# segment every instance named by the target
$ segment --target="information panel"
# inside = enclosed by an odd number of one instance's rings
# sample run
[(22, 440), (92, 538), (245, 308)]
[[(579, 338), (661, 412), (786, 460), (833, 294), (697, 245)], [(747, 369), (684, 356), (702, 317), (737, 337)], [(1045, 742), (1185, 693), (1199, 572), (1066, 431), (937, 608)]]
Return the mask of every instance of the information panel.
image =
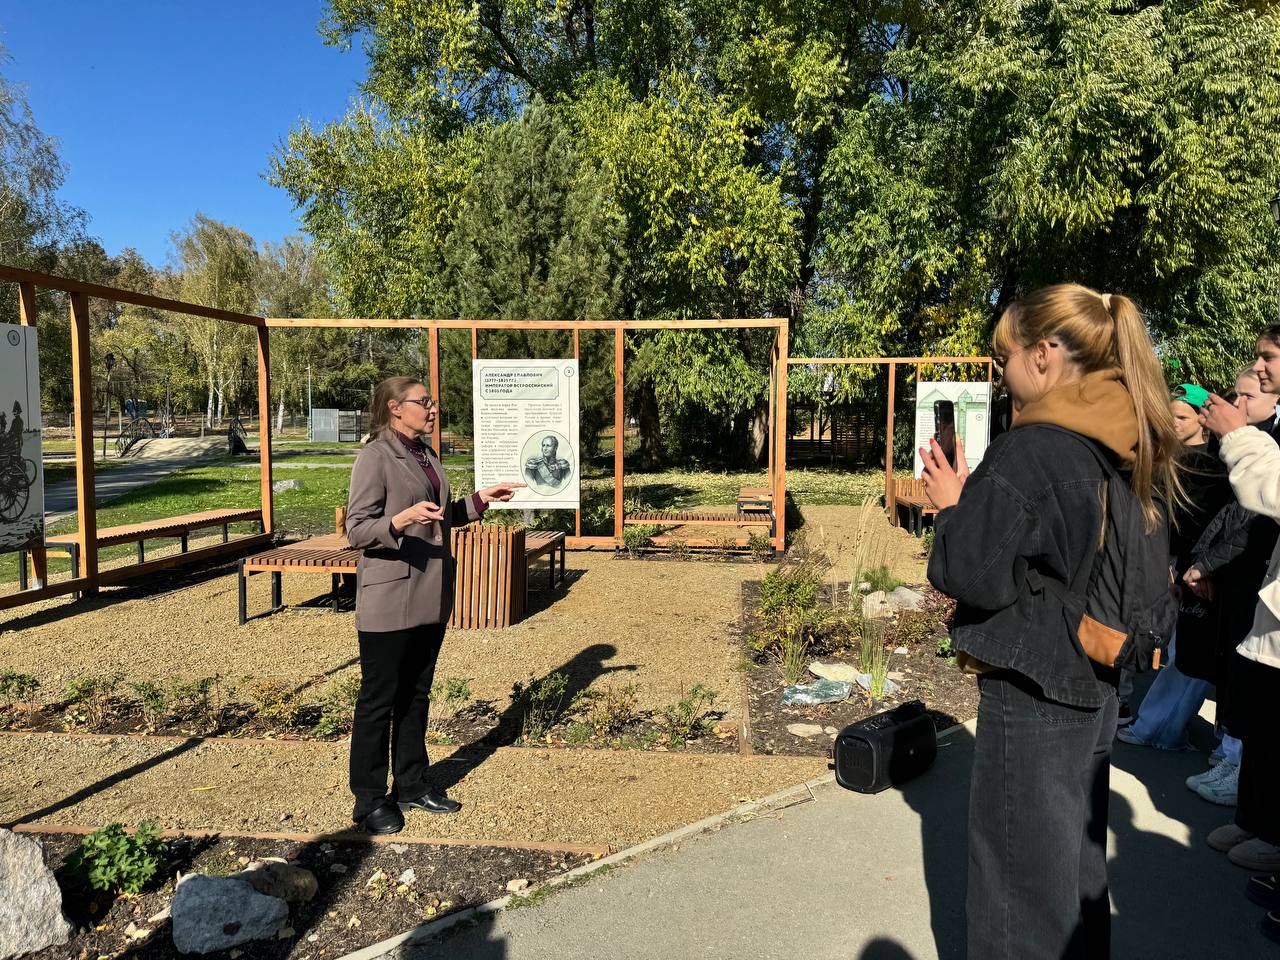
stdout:
[(43, 542), (44, 510), (37, 331), (32, 327), (6, 324), (0, 324), (0, 553), (20, 550)]
[(577, 509), (580, 503), (578, 360), (473, 360), (473, 393), (476, 489), (515, 480), (526, 484), (509, 503), (492, 503), (489, 509)]
[(934, 432), (934, 402), (941, 400), (951, 400), (955, 407), (955, 421), (957, 434), (964, 449), (966, 462), (971, 470), (981, 461), (989, 442), (991, 402), (991, 384), (987, 382), (919, 382), (916, 387), (915, 419), (914, 476), (920, 478), (924, 467), (918, 450), (927, 445)]

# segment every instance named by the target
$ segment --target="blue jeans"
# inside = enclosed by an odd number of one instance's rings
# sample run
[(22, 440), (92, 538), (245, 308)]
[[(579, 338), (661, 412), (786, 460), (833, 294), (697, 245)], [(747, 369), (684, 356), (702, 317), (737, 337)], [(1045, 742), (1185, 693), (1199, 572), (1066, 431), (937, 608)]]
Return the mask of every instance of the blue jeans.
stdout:
[(1187, 725), (1200, 709), (1210, 689), (1210, 684), (1206, 681), (1189, 677), (1179, 671), (1174, 664), (1177, 636), (1170, 640), (1168, 665), (1159, 671), (1139, 710), (1138, 716), (1130, 728), (1133, 735), (1152, 747), (1168, 750), (1189, 750), (1191, 746), (1186, 735)]
[(1071, 707), (1046, 699), (1035, 683), (1009, 670), (998, 670), (979, 676), (980, 700), (969, 816), (969, 866), (967, 904), (969, 960), (1103, 960), (1110, 955), (1110, 911), (1106, 860), (1110, 759), (1119, 703), (1113, 694), (1100, 708)]

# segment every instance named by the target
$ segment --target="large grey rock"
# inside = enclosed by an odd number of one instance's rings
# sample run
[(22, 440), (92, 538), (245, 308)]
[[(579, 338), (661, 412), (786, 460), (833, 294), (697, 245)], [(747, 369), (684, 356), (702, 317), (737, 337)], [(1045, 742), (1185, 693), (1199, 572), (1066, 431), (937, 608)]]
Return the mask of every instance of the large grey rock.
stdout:
[(884, 591), (875, 591), (863, 597), (862, 606), (863, 617), (868, 619), (887, 618), (894, 616), (896, 608), (888, 602), (887, 595)]
[(281, 862), (254, 862), (244, 870), (230, 876), (248, 883), (259, 893), (284, 900), (290, 904), (300, 904), (311, 900), (318, 891), (318, 881), (313, 872), (297, 865)]
[(920, 593), (904, 586), (898, 586), (886, 599), (887, 603), (896, 610), (903, 611), (921, 611), (925, 609), (926, 601), (924, 596)]
[(62, 914), (62, 896), (52, 872), (45, 863), (42, 848), (38, 840), (0, 828), (0, 958), (10, 958), (68, 942), (73, 929)]
[(236, 878), (189, 874), (179, 882), (171, 906), (173, 941), (179, 952), (204, 954), (227, 949), (255, 940), (275, 938), (288, 919), (289, 909), (285, 900), (259, 893), (246, 881)]
[(855, 683), (859, 672), (855, 665), (842, 663), (825, 663), (816, 661), (810, 664), (809, 671), (816, 677), (833, 681), (851, 683)]

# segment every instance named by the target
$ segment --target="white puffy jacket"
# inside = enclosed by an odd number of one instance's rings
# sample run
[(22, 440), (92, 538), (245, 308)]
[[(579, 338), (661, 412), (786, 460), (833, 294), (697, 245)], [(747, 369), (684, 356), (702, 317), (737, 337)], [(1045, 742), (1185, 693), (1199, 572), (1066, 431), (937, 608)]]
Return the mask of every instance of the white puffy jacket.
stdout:
[[(1221, 438), (1221, 456), (1229, 471), (1230, 482), (1239, 501), (1247, 510), (1280, 520), (1280, 446), (1264, 431), (1248, 426), (1232, 431)], [(1252, 628), (1236, 649), (1242, 656), (1271, 667), (1280, 668), (1280, 543), (1276, 543), (1261, 590)]]

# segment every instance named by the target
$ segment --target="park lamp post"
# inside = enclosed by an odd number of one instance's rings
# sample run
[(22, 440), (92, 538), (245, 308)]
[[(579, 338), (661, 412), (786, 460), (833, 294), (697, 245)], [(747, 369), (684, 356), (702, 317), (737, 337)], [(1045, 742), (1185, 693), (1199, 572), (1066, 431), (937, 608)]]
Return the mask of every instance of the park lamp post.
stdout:
[(107, 371), (104, 410), (104, 427), (103, 450), (102, 456), (105, 461), (107, 455), (107, 436), (109, 428), (110, 389), (111, 373), (115, 363), (114, 353), (108, 352), (103, 360)]

